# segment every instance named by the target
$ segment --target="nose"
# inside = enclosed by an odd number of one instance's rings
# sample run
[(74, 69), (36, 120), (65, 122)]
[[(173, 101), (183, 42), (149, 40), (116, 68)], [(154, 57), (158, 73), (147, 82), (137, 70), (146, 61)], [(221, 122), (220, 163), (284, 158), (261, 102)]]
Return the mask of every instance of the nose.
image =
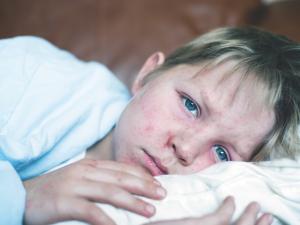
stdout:
[(183, 140), (174, 140), (172, 143), (172, 148), (175, 155), (178, 160), (183, 166), (187, 166), (191, 165), (200, 153), (200, 147), (196, 144), (195, 140), (189, 140), (191, 141)]

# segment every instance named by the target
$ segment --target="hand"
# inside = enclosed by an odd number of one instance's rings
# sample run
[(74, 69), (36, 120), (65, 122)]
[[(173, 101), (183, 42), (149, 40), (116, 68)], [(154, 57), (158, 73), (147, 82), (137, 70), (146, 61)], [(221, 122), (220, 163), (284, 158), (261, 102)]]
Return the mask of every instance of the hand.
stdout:
[[(227, 197), (216, 211), (210, 214), (197, 218), (187, 218), (181, 219), (156, 222), (144, 224), (145, 225), (207, 225), (205, 224), (214, 225), (229, 225), (234, 212), (235, 208), (234, 202), (232, 197)], [(243, 213), (234, 225), (269, 225), (272, 223), (272, 219), (271, 215), (267, 214), (263, 214), (260, 218), (256, 219), (259, 211), (259, 205), (256, 203), (250, 203), (246, 208)]]
[(24, 222), (27, 224), (46, 224), (69, 220), (77, 220), (93, 224), (102, 224), (109, 225), (115, 223), (94, 203), (104, 203), (128, 210), (144, 216), (149, 217), (153, 215), (155, 210), (153, 206), (133, 195), (139, 195), (154, 199), (159, 199), (163, 198), (158, 192), (162, 187), (151, 175), (141, 168), (111, 161), (99, 161), (87, 159), (82, 160), (74, 163), (50, 173), (25, 181), (24, 184), (27, 194)]

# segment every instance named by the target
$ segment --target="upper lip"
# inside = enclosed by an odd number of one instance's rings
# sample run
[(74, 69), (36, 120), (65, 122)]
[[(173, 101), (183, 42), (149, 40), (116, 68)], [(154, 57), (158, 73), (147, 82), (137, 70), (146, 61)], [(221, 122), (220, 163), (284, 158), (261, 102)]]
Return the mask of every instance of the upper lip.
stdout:
[(150, 154), (145, 150), (144, 151), (153, 161), (159, 170), (164, 174), (168, 174), (168, 169), (164, 166), (162, 164), (159, 158), (155, 157)]

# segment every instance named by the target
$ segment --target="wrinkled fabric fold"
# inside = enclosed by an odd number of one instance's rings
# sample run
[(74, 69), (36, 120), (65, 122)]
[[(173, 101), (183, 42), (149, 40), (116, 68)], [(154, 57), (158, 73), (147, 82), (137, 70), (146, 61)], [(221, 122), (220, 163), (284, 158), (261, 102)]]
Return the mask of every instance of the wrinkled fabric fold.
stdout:
[[(271, 213), (274, 217), (273, 225), (278, 224), (300, 224), (300, 162), (286, 159), (276, 161), (264, 162), (256, 164), (245, 162), (230, 162), (217, 164), (203, 171), (190, 175), (164, 175), (157, 178), (167, 190), (168, 194), (166, 198), (161, 201), (157, 201), (145, 199), (155, 205), (156, 209), (156, 215), (149, 219), (105, 204), (97, 204), (119, 225), (139, 225), (147, 222), (188, 217), (197, 217), (214, 211), (228, 195), (235, 197), (236, 211), (233, 217), (233, 220), (237, 219), (249, 202), (255, 201), (259, 203), (263, 212)], [(70, 221), (58, 224), (74, 225), (85, 224), (81, 222)]]

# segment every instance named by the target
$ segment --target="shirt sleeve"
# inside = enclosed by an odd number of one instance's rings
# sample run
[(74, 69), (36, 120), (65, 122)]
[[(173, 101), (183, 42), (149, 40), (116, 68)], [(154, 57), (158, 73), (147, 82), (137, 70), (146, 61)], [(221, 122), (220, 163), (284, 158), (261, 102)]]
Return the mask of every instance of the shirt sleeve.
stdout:
[[(9, 152), (3, 144), (3, 140), (6, 135), (5, 132), (5, 126), (9, 120), (22, 96), (31, 79), (33, 74), (29, 71), (25, 72), (26, 68), (24, 68), (26, 56), (27, 47), (24, 40), (21, 41), (17, 39), (5, 39), (0, 41), (0, 119), (0, 182), (1, 180), (0, 189), (0, 224), (15, 225), (22, 224), (23, 217), (25, 206), (25, 190), (20, 177), (14, 166), (23, 161), (21, 160), (17, 162), (13, 160), (9, 160), (9, 155), (21, 155), (17, 152)], [(32, 65), (31, 69), (34, 69), (34, 65)], [(30, 152), (25, 153), (30, 155)]]
[(1, 193), (0, 202), (0, 224), (21, 224), (24, 208), (25, 194), (22, 181), (43, 173), (80, 153), (99, 140), (113, 127), (128, 102), (129, 96), (127, 89), (104, 65), (96, 62), (84, 62), (79, 60), (73, 55), (54, 46), (45, 40), (36, 37), (25, 36), (8, 39), (0, 40), (0, 180), (0, 189)]
[(15, 170), (8, 161), (0, 161), (0, 178), (1, 182), (0, 187), (0, 224), (15, 225), (22, 224), (24, 210), (25, 204), (25, 191), (21, 180), (19, 176)]

